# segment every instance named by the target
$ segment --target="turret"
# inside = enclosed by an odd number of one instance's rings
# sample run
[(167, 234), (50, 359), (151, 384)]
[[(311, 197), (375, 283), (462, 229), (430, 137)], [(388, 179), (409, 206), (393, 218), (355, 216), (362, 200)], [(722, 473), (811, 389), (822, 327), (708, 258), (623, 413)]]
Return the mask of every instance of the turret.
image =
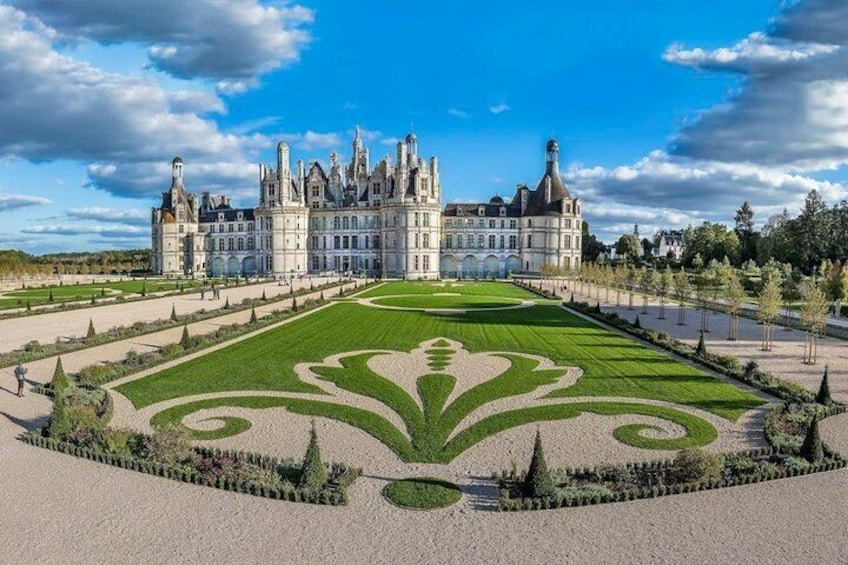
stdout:
[(172, 186), (182, 186), (183, 168), (183, 161), (180, 156), (176, 156), (172, 161)]
[(555, 173), (558, 174), (559, 143), (555, 139), (551, 139), (547, 142), (546, 149), (546, 169), (549, 174)]
[(417, 162), (417, 137), (414, 133), (410, 132), (405, 139), (407, 151), (409, 162), (413, 164)]

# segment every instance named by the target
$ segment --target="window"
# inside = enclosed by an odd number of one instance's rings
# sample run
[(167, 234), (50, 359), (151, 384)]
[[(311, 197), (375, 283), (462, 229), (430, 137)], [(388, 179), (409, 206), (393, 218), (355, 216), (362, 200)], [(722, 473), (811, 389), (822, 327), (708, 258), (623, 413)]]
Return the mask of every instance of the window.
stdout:
[(424, 233), (422, 236), (423, 240), (422, 241), (422, 247), (426, 249), (430, 248), (429, 241), (429, 233)]
[(224, 228), (223, 224), (219, 224), (218, 227), (218, 232), (223, 234)]
[(453, 247), (453, 235), (451, 234), (447, 234), (446, 237), (446, 248), (450, 249), (451, 248)]
[(374, 249), (379, 249), (380, 247), (380, 236), (378, 235), (374, 235), (373, 240), (373, 245)]
[(327, 236), (322, 236), (322, 249), (327, 249)]
[(364, 248), (367, 249), (369, 248), (369, 236), (367, 235), (366, 234), (365, 239)]
[(237, 249), (240, 251), (244, 251), (244, 238), (240, 237), (237, 241)]
[(229, 251), (233, 251), (234, 249), (234, 238), (230, 237), (227, 240), (227, 248)]
[(496, 246), (496, 236), (494, 235), (489, 235), (489, 248), (493, 250)]
[(445, 227), (452, 227), (453, 223), (453, 220), (449, 218), (447, 219), (445, 219)]
[(428, 255), (424, 255), (423, 258), (423, 270), (428, 271), (429, 271), (430, 267), (430, 265), (429, 261), (430, 257)]
[(485, 236), (482, 234), (481, 233), (478, 237), (478, 247), (480, 248), (484, 248), (485, 242)]
[(527, 222), (527, 227), (532, 227), (532, 219), (529, 219), (528, 217)]
[(184, 233), (184, 225), (180, 224), (182, 225), (179, 225), (179, 233)]
[(570, 249), (571, 247), (571, 236), (567, 235), (565, 236), (564, 237), (564, 248), (566, 249)]
[(244, 231), (244, 225), (243, 223), (239, 223), (238, 226), (238, 231), (240, 232)]
[(510, 235), (509, 238), (509, 248), (514, 250), (517, 246), (517, 237), (514, 235)]
[(234, 232), (234, 224), (232, 223), (228, 223), (228, 227), (227, 231), (230, 233)]
[(423, 223), (424, 227), (429, 227), (430, 225), (430, 214), (428, 213), (424, 213), (423, 216)]
[(565, 219), (564, 223), (564, 227), (567, 228), (571, 228), (571, 220), (569, 219)]
[(355, 235), (351, 237), (351, 248), (354, 249), (358, 249), (358, 236)]
[(414, 226), (417, 227), (419, 226), (419, 212), (415, 212), (414, 215)]
[(316, 255), (312, 257), (312, 269), (316, 272), (319, 268), (319, 257)]
[(342, 228), (341, 227), (341, 221), (340, 217), (336, 216), (337, 217), (334, 217), (333, 225), (333, 229), (337, 230)]
[(247, 240), (247, 249), (250, 250), (254, 250), (255, 248), (255, 241), (254, 237), (248, 237)]
[(254, 222), (249, 222), (248, 225), (248, 231), (254, 231), (255, 227)]
[(466, 247), (471, 248), (475, 247), (474, 246), (474, 236), (470, 234), (468, 234), (466, 240)]
[(480, 219), (478, 222), (478, 227), (480, 228), (484, 228), (485, 226), (485, 221), (484, 219)]
[(225, 247), (225, 243), (223, 238), (218, 240), (218, 250), (220, 251), (224, 251)]
[(319, 189), (317, 186), (313, 186), (312, 189), (312, 198), (315, 199), (319, 198)]
[(489, 222), (489, 228), (491, 229), (495, 229), (496, 227), (496, 220), (492, 219), (490, 219)]
[(420, 234), (416, 233), (414, 235), (414, 247), (416, 250), (419, 246), (419, 235)]
[(485, 214), (485, 207), (481, 205), (482, 206), (478, 206), (478, 216), (484, 216)]
[[(579, 236), (575, 236), (574, 241), (574, 248), (576, 249), (580, 249), (580, 238)], [(577, 266), (575, 263), (575, 268), (577, 268)]]
[(358, 218), (355, 216), (354, 215), (351, 219), (351, 228), (355, 230), (356, 229), (358, 229)]
[(349, 217), (345, 216), (344, 218), (343, 216), (343, 228), (344, 230), (348, 230), (350, 227), (350, 222)]
[(510, 220), (510, 221), (509, 225), (510, 229), (516, 229), (517, 225), (517, 224), (516, 220)]
[(412, 270), (419, 270), (419, 257), (420, 256), (416, 255), (414, 257), (414, 269)]
[(349, 236), (343, 236), (342, 241), (342, 248), (345, 249), (349, 249), (350, 240)]
[(506, 216), (506, 208), (502, 206), (499, 209), (499, 215), (502, 217)]
[(312, 236), (311, 241), (312, 239), (312, 249), (317, 249), (318, 247), (318, 236)]
[(532, 248), (532, 237), (533, 236), (529, 235), (527, 237), (527, 248)]
[(334, 249), (340, 249), (340, 236), (336, 235), (338, 236), (334, 236)]
[(500, 237), (500, 249), (504, 249), (505, 247), (505, 237), (506, 236), (502, 235)]

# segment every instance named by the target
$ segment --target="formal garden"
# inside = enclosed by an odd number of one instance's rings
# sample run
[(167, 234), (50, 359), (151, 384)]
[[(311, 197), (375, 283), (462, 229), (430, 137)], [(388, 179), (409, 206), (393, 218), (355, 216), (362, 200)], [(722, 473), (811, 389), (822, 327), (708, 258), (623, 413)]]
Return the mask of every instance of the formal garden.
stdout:
[[(442, 508), (463, 499), (462, 468), (482, 469), (499, 488), (491, 503), (500, 510), (527, 510), (654, 497), (800, 475), (844, 466), (844, 459), (828, 450), (818, 435), (818, 421), (844, 409), (830, 397), (825, 376), (818, 396), (762, 372), (635, 327), (630, 322), (531, 286), (501, 282), (373, 282), (351, 294), (333, 291), (297, 302), (288, 308), (200, 340), (184, 332), (181, 342), (145, 356), (130, 355), (120, 363), (88, 367), (67, 376), (58, 364), (53, 383), (42, 391), (54, 396), (54, 413), (46, 427), (23, 437), (31, 443), (133, 470), (204, 485), (290, 501), (346, 505), (361, 473), (397, 475), (381, 491), (388, 502), (408, 509)], [(593, 466), (564, 465), (572, 439), (588, 431), (589, 422), (611, 431), (574, 447), (610, 460)], [(517, 447), (525, 461), (512, 460), (509, 470), (490, 466)], [(304, 454), (285, 447), (293, 433), (310, 438)], [(326, 463), (321, 452), (345, 454), (346, 462)], [(431, 472), (419, 477), (422, 463)]]

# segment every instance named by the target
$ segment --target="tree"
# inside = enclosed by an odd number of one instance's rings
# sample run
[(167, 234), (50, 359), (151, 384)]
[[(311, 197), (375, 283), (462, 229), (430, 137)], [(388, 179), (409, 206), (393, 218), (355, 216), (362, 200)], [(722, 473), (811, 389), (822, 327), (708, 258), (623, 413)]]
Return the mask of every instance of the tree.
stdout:
[(175, 305), (173, 304), (172, 304), (172, 310), (170, 316), (170, 320), (175, 322), (179, 320), (178, 319), (175, 309)]
[(799, 254), (799, 264), (802, 268), (810, 270), (827, 257), (828, 241), (831, 237), (830, 233), (831, 215), (819, 192), (813, 188), (806, 196), (804, 205), (797, 219), (797, 226), (798, 238), (795, 243)]
[(590, 234), (588, 221), (583, 220), (582, 225), (581, 249), (583, 262), (593, 262), (597, 260), (600, 255), (604, 252), (605, 245), (597, 239), (595, 235)]
[(637, 262), (640, 254), (640, 243), (636, 236), (632, 234), (626, 234), (621, 236), (616, 244), (616, 256), (620, 257), (629, 262)]
[(679, 271), (673, 275), (673, 283), (674, 294), (679, 304), (678, 313), (678, 325), (685, 325), (685, 303), (691, 292), (691, 286), (688, 275), (682, 267), (681, 267)]
[(745, 262), (755, 258), (757, 253), (757, 245), (758, 235), (754, 230), (754, 212), (748, 201), (745, 201), (736, 212), (734, 217), (735, 223), (734, 231), (740, 243), (740, 261)]
[(529, 467), (523, 483), (523, 489), (525, 496), (529, 497), (538, 498), (549, 496), (555, 492), (556, 485), (549, 471), (545, 460), (540, 432), (537, 430), (535, 438), (533, 453)]
[(93, 324), (93, 320), (90, 318), (86, 336), (87, 340), (88, 339), (94, 338), (96, 336), (96, 332), (95, 328)]
[(292, 298), (291, 310), (294, 312), (296, 312), (298, 311), (298, 307), (296, 297)]
[(779, 314), (781, 303), (781, 291), (779, 283), (776, 278), (770, 278), (766, 283), (758, 296), (758, 302), (757, 315), (758, 319), (763, 325), (763, 330), (762, 351), (771, 351), (773, 339), (773, 323)]
[(189, 333), (187, 325), (184, 326), (180, 342), (180, 344), (184, 350), (190, 349), (193, 345), (191, 337)]
[(256, 314), (255, 307), (251, 307), (251, 315), (248, 323), (252, 325), (257, 323), (258, 319)]
[(829, 387), (828, 378), (828, 368), (826, 365), (819, 390), (815, 398), (815, 402), (819, 404), (828, 405), (832, 404), (832, 399)]
[(317, 434), (314, 421), (312, 421), (310, 433), (310, 438), (306, 453), (304, 457), (301, 469), (301, 475), (297, 486), (311, 490), (318, 490), (325, 486), (329, 478), (326, 466), (322, 463)]
[(727, 257), (733, 263), (738, 261), (740, 246), (739, 239), (735, 232), (729, 229), (723, 224), (706, 222), (695, 228), (689, 227), (684, 232), (685, 247), (683, 261), (685, 265), (694, 266), (694, 258), (699, 255), (704, 262), (708, 263), (713, 260), (720, 261)]
[(824, 451), (820, 435), (818, 420), (818, 416), (813, 416), (809, 426), (802, 445), (799, 452), (800, 456), (804, 458), (811, 463), (820, 462), (824, 457)]
[(735, 273), (731, 273), (731, 275), (727, 282), (726, 296), (729, 316), (729, 329), (728, 340), (736, 341), (738, 336), (738, 323), (739, 313), (745, 302), (746, 296), (744, 289), (739, 278)]
[(665, 319), (665, 306), (666, 298), (673, 284), (673, 274), (668, 266), (665, 271), (654, 271), (652, 277), (652, 284), (654, 292), (659, 298), (659, 312), (658, 319)]
[(652, 272), (646, 269), (648, 268), (642, 267), (640, 274), (640, 285), (643, 298), (643, 303), (642, 314), (648, 314), (648, 300), (651, 290), (653, 282), (653, 277)]
[(701, 357), (705, 357), (707, 353), (706, 348), (704, 334), (702, 330), (699, 336), (699, 340), (697, 344), (695, 352), (697, 356)]
[(639, 275), (636, 269), (631, 266), (627, 266), (625, 285), (628, 291), (628, 310), (633, 310), (634, 293), (638, 285)]
[(817, 352), (817, 340), (819, 335), (823, 332), (827, 316), (828, 301), (824, 293), (819, 286), (810, 285), (805, 293), (805, 301), (801, 308), (801, 322), (807, 329), (807, 337), (805, 345), (804, 359), (804, 363), (812, 365), (816, 364)]
[(69, 387), (69, 381), (63, 368), (61, 356), (58, 356), (51, 382), (51, 388), (54, 392)]

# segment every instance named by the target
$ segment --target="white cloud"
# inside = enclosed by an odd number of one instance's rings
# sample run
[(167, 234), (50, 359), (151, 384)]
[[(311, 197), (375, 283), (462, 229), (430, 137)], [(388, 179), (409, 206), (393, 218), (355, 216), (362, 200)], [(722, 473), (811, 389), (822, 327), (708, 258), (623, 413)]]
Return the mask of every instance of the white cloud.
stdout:
[(121, 225), (109, 226), (96, 226), (74, 225), (28, 226), (22, 229), (20, 233), (29, 234), (45, 234), (71, 236), (80, 235), (93, 234), (108, 238), (121, 237), (149, 237), (150, 232), (150, 228), (146, 226), (144, 227)]
[(494, 114), (499, 114), (509, 110), (511, 108), (506, 104), (501, 103), (501, 104), (494, 105), (489, 107), (489, 111)]
[(89, 220), (99, 222), (117, 222), (123, 224), (142, 226), (148, 226), (150, 223), (150, 213), (146, 211), (132, 208), (119, 210), (102, 207), (89, 207), (87, 208), (75, 208), (67, 211), (67, 217), (76, 220)]
[(132, 42), (146, 46), (150, 66), (180, 78), (202, 78), (216, 81), (220, 93), (235, 94), (256, 86), (258, 76), (298, 60), (302, 49), (309, 43), (310, 35), (306, 28), (314, 22), (314, 12), (298, 5), (263, 4), (256, 0), (193, 0), (189, 3), (170, 0), (88, 0), (84, 2), (57, 2), (50, 0), (11, 0), (15, 6), (42, 21), (53, 30), (53, 35), (69, 40), (89, 40), (107, 44)]
[(28, 207), (52, 204), (50, 200), (46, 198), (16, 194), (6, 194), (0, 193), (0, 212), (8, 211)]
[(465, 111), (455, 108), (448, 108), (447, 113), (452, 116), (463, 119), (467, 119), (471, 117), (471, 115)]

